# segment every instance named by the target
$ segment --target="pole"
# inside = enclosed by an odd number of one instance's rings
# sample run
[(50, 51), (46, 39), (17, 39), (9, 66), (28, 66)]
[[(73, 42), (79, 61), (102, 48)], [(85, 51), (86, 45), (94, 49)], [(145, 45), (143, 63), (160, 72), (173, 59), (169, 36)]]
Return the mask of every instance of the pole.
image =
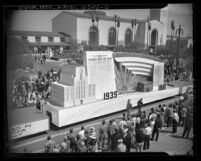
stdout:
[(176, 34), (178, 30), (178, 46), (176, 59), (176, 63), (177, 75), (178, 73), (178, 65), (180, 54), (179, 55), (180, 47), (180, 37), (181, 31), (183, 35), (183, 29), (181, 28), (181, 24), (180, 24), (178, 29), (176, 30)]

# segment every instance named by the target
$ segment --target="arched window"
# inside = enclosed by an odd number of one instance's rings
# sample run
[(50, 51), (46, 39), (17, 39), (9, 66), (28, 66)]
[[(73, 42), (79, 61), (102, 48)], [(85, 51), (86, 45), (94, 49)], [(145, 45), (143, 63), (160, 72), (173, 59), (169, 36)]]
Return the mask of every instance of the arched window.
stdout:
[(152, 46), (156, 47), (154, 46), (158, 45), (157, 41), (158, 43), (158, 31), (155, 29), (154, 29), (151, 34), (151, 46)]
[(110, 28), (109, 31), (109, 35), (108, 44), (111, 45), (116, 45), (116, 32), (115, 28)]
[(98, 44), (98, 30), (96, 26), (92, 26), (90, 29), (89, 34), (89, 44), (93, 46), (99, 45)]
[(132, 31), (129, 29), (127, 29), (125, 33), (125, 46), (127, 46), (131, 44), (132, 42)]

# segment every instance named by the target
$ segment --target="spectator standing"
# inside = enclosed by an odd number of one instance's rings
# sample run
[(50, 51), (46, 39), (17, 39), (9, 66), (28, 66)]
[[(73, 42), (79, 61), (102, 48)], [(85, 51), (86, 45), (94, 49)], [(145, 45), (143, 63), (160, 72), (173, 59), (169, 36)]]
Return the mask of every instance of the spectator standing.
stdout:
[(111, 120), (110, 124), (112, 125), (108, 127), (111, 129), (109, 129), (111, 137), (111, 150), (114, 151), (116, 150), (116, 133), (115, 129), (117, 129), (117, 127), (115, 125), (114, 120)]
[(131, 112), (132, 108), (132, 105), (129, 98), (127, 102), (127, 108), (126, 106), (127, 112), (127, 118), (130, 117)]
[(172, 131), (173, 129), (172, 133), (177, 133), (177, 126), (179, 121), (179, 117), (177, 112), (175, 108), (173, 111), (174, 115), (173, 113), (172, 127)]
[(70, 133), (68, 137), (70, 141), (70, 147), (72, 152), (75, 152), (75, 144), (76, 138), (73, 132), (73, 129), (70, 129)]
[(119, 123), (119, 129), (123, 136), (124, 131), (127, 127), (127, 124), (125, 118), (123, 117), (121, 121)]
[(123, 140), (121, 139), (118, 140), (117, 152), (126, 152), (126, 145), (123, 144)]
[(54, 150), (56, 148), (56, 144), (55, 141), (51, 140), (51, 136), (48, 136), (47, 139), (48, 141), (45, 146), (45, 151), (46, 153), (51, 152), (53, 152), (53, 148)]
[(170, 105), (168, 119), (168, 126), (166, 127), (168, 127), (172, 126), (172, 122), (173, 114), (173, 105), (171, 103)]
[(136, 152), (141, 152), (142, 146), (143, 146), (144, 138), (144, 129), (140, 127), (139, 123), (137, 126), (136, 124)]
[(75, 148), (75, 152), (86, 152), (86, 147), (85, 149), (84, 142), (80, 139), (80, 135), (78, 134), (76, 135)]
[(156, 133), (156, 137), (155, 141), (158, 141), (159, 135), (159, 129), (160, 129), (162, 125), (162, 121), (160, 115), (161, 114), (157, 114), (157, 118), (156, 118), (153, 130), (153, 132), (151, 140), (155, 140), (154, 139)]
[(65, 135), (64, 140), (60, 145), (60, 152), (62, 153), (66, 153), (67, 151), (67, 146), (68, 148), (67, 141), (67, 135), (66, 137)]
[(95, 152), (96, 150), (97, 152), (96, 142), (97, 144), (97, 136), (95, 130), (95, 129), (96, 128), (92, 127), (91, 126), (89, 135), (88, 139), (89, 151)]
[(164, 118), (166, 126), (169, 127), (168, 120), (168, 118), (170, 114), (170, 110), (169, 106), (166, 106), (164, 116), (165, 120)]
[(143, 105), (143, 99), (141, 97), (140, 101), (139, 99), (137, 103), (138, 109), (142, 109), (141, 108)]
[(123, 139), (123, 142), (126, 146), (126, 152), (130, 152), (131, 144), (131, 138), (129, 130), (128, 132), (127, 130), (126, 135)]
[(81, 126), (81, 130), (77, 133), (80, 135), (80, 140), (84, 141), (86, 139), (85, 136), (85, 131), (84, 126)]
[(189, 134), (193, 125), (193, 113), (191, 112), (190, 111), (185, 119), (184, 129), (182, 137), (185, 138), (185, 135), (188, 140)]
[(145, 124), (145, 129), (144, 133), (145, 131), (144, 143), (143, 150), (149, 149), (150, 147), (150, 137), (152, 134), (152, 130), (150, 126), (150, 124)]
[(105, 148), (105, 142), (107, 138), (107, 126), (105, 120), (102, 120), (102, 124), (99, 129), (99, 144), (98, 142), (99, 148)]
[(108, 141), (108, 145), (111, 146), (111, 136), (110, 129), (112, 125), (112, 120), (110, 120), (108, 126), (107, 127), (107, 131)]
[(165, 111), (163, 107), (161, 105), (160, 112), (162, 123), (162, 127), (164, 127), (165, 121), (164, 115)]
[(184, 105), (181, 112), (182, 120), (182, 124), (181, 125), (182, 127), (185, 126), (185, 123), (187, 111), (187, 107), (185, 106)]

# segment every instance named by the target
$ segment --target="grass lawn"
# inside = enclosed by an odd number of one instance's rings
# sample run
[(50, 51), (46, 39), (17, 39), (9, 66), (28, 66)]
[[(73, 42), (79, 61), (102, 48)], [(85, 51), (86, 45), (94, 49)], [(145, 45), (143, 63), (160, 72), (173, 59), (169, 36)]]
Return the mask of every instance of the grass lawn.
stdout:
[(61, 65), (60, 64), (67, 62), (65, 60), (63, 61), (49, 61), (45, 63), (47, 64), (41, 64), (35, 63), (34, 66), (34, 73), (36, 74), (39, 72), (37, 71), (42, 71), (42, 73), (46, 73), (53, 67), (55, 67), (57, 71), (61, 68)]

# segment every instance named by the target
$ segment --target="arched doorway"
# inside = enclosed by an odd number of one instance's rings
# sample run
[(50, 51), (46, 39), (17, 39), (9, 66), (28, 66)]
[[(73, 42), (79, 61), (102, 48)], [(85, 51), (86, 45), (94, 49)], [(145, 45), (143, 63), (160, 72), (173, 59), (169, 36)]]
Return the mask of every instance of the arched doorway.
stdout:
[(132, 42), (132, 33), (131, 29), (127, 29), (125, 33), (125, 46), (129, 46)]
[(157, 44), (158, 46), (158, 31), (155, 29), (154, 29), (151, 34), (151, 45), (154, 49), (156, 46)]
[(89, 34), (89, 44), (92, 46), (97, 46), (98, 44), (98, 30), (96, 26), (92, 26), (90, 29)]
[(109, 33), (108, 44), (111, 45), (116, 45), (116, 32), (115, 27), (114, 29), (113, 27), (109, 29)]

